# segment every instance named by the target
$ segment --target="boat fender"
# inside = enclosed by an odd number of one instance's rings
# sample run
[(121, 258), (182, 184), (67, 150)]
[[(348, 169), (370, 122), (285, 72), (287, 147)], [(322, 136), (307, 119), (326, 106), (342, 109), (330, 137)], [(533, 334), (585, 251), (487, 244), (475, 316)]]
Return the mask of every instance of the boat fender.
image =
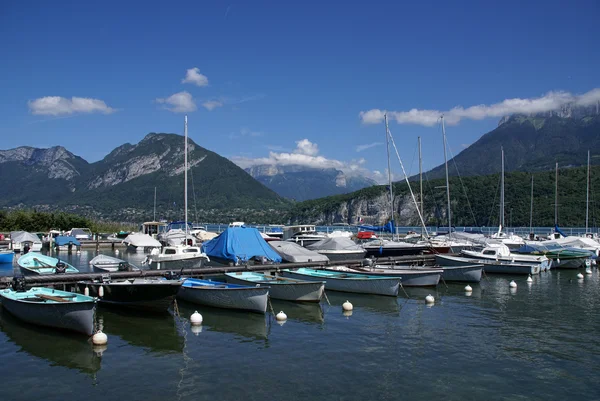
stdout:
[(121, 271), (128, 271), (130, 270), (130, 266), (128, 262), (120, 262), (118, 265), (118, 270)]
[(60, 261), (56, 264), (55, 268), (55, 272), (56, 274), (60, 274), (65, 273), (67, 268), (65, 263)]

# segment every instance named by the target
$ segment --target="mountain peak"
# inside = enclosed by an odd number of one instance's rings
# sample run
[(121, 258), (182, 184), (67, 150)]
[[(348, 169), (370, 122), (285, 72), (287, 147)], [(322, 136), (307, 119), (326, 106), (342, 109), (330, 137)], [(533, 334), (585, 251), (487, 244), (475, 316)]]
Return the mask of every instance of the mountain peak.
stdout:
[(562, 105), (559, 109), (545, 112), (526, 114), (514, 114), (505, 116), (500, 119), (498, 126), (511, 122), (522, 122), (530, 118), (544, 118), (556, 117), (564, 119), (575, 119), (579, 120), (588, 117), (592, 117), (600, 115), (600, 101), (595, 104), (586, 106), (578, 105), (574, 103), (569, 103)]

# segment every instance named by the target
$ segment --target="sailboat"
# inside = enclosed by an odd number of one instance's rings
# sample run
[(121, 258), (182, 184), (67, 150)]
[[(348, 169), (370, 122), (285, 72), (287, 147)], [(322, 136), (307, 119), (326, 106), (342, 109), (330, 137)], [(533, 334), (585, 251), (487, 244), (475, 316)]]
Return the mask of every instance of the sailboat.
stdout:
[[(202, 252), (200, 247), (188, 244), (187, 241), (183, 244), (164, 246), (160, 252), (155, 248), (147, 258), (147, 262), (151, 268), (155, 264), (159, 270), (164, 263), (167, 269), (172, 269), (195, 268), (203, 266), (204, 262), (210, 259)], [(185, 140), (184, 149), (184, 199), (185, 219), (184, 223), (185, 233), (185, 239), (188, 235), (188, 221), (187, 198), (188, 182), (187, 184), (188, 160), (188, 148), (187, 141), (188, 135), (187, 116), (184, 117), (184, 136)]]
[(492, 239), (497, 240), (511, 249), (517, 249), (526, 244), (522, 237), (518, 236), (511, 232), (507, 233), (502, 230), (505, 228), (505, 201), (504, 194), (505, 196), (504, 183), (504, 154), (503, 147), (501, 147), (501, 183), (500, 206), (499, 227), (497, 233), (492, 235)]

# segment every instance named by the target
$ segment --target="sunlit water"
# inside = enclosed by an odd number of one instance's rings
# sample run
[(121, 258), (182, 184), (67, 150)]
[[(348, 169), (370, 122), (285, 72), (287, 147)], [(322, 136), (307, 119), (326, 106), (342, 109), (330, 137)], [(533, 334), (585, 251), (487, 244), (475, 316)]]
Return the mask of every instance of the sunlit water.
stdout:
[[(274, 311), (284, 310), (289, 320), (280, 326), (272, 316), (222, 310), (178, 303), (181, 318), (171, 315), (145, 316), (140, 313), (124, 313), (99, 307), (98, 312), (110, 341), (105, 351), (94, 350), (86, 338), (22, 323), (0, 308), (0, 376), (2, 380), (1, 400), (176, 400), (390, 400), (400, 399), (535, 400), (600, 399), (600, 345), (600, 296), (598, 271), (580, 281), (576, 277), (577, 271), (557, 271), (540, 275), (529, 286), (521, 276), (491, 276), (474, 286), (471, 297), (464, 293), (464, 285), (441, 285), (436, 289), (407, 289), (408, 294), (394, 298), (327, 292), (330, 305), (325, 301), (318, 305), (273, 302)], [(92, 251), (64, 258), (83, 271), (87, 270)], [(205, 317), (201, 328), (192, 328), (187, 319), (196, 309)], [(347, 298), (355, 305), (351, 316), (343, 316), (341, 305)], [(139, 263), (144, 256), (121, 252), (120, 257)], [(425, 306), (424, 297), (431, 292), (437, 301), (433, 307)], [(519, 285), (512, 293), (508, 284), (513, 278)], [(0, 273), (10, 275), (13, 269), (4, 267)]]

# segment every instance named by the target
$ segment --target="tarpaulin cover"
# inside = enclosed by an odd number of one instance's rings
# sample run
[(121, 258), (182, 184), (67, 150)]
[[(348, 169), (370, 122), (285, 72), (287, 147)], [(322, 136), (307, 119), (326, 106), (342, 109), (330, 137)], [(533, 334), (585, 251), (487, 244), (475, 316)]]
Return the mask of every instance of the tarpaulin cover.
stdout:
[(79, 241), (79, 240), (72, 236), (57, 236), (54, 240), (54, 241), (58, 247), (59, 246), (69, 245), (69, 243), (72, 243), (72, 245), (79, 246), (81, 245)]
[(219, 258), (229, 260), (235, 263), (243, 263), (255, 257), (264, 257), (270, 261), (279, 263), (283, 260), (280, 255), (272, 249), (262, 237), (257, 229), (246, 227), (229, 227), (218, 236), (202, 245), (202, 251), (206, 253), (209, 257)]

